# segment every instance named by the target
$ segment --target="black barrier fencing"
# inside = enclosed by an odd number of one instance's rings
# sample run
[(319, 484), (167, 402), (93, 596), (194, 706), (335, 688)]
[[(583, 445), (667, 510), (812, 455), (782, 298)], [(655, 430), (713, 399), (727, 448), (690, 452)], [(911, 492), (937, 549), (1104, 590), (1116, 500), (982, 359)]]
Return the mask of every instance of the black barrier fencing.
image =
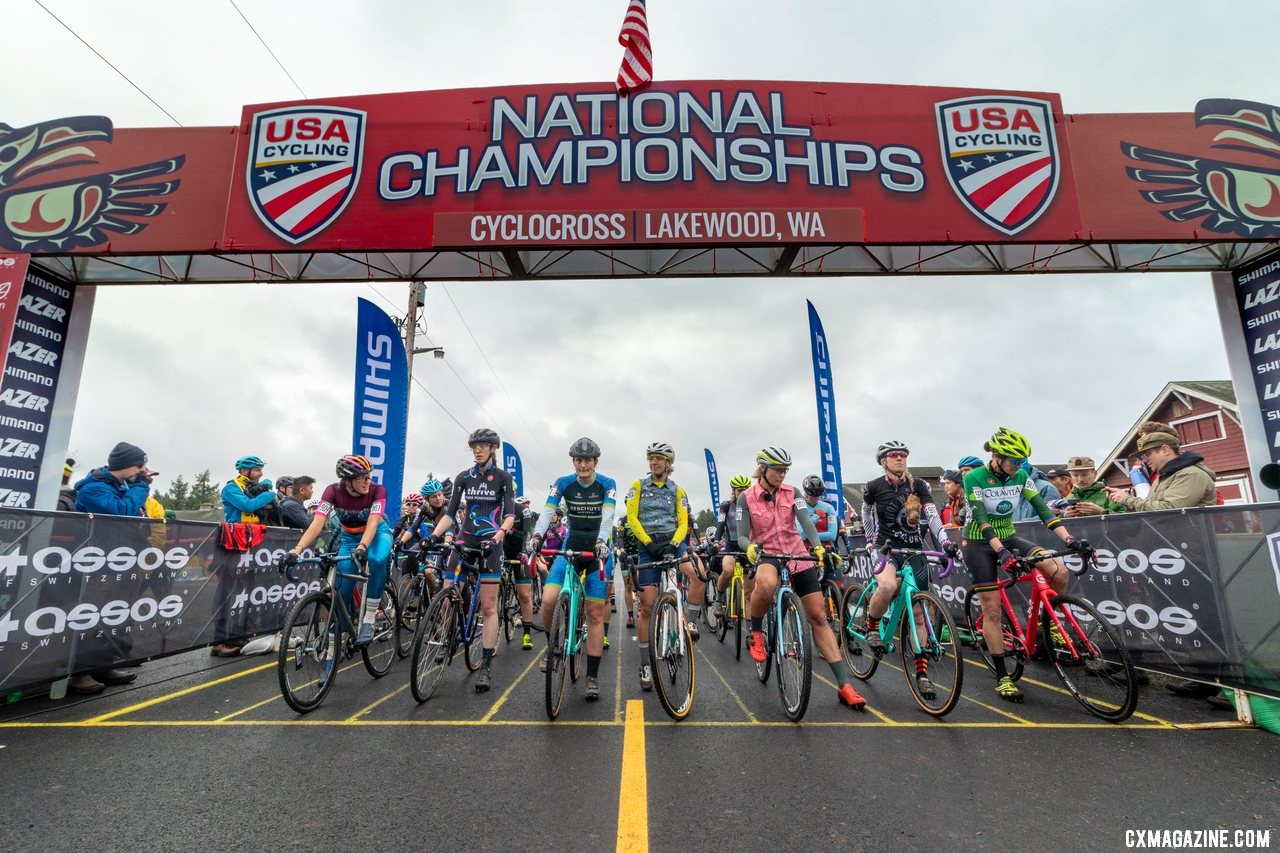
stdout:
[[(1136, 666), (1169, 675), (1218, 683), (1280, 698), (1280, 504), (1268, 504), (1125, 514), (1069, 520), (1071, 535), (1088, 540), (1098, 551), (1097, 566), (1069, 581), (1068, 592), (1088, 599), (1120, 635)], [(948, 579), (932, 581), (933, 589), (952, 611), (958, 625), (966, 624), (971, 578), (961, 566)], [(1018, 535), (1050, 548), (1061, 547), (1061, 541), (1037, 521), (1017, 524)], [(865, 580), (872, 576), (873, 558), (857, 548), (851, 556), (853, 576)], [(1020, 615), (1025, 614), (1025, 584), (1012, 587), (1009, 595)], [(1068, 568), (1081, 568), (1078, 557), (1067, 557)]]
[(269, 528), (260, 544), (242, 553), (218, 547), (218, 524), (32, 511), (0, 511), (0, 696), (10, 694), (69, 675), (178, 653), (234, 638), (276, 632), (291, 602), (307, 591), (320, 588), (318, 568), (299, 568), (297, 582), (289, 582), (275, 569), (274, 559), (297, 542), (298, 531)]

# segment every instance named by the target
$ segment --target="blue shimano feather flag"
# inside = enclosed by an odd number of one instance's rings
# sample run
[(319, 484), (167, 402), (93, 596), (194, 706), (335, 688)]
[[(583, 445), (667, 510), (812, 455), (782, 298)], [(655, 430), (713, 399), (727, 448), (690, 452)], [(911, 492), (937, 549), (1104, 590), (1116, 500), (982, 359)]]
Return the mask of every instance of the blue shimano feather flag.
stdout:
[(811, 302), (807, 302), (816, 397), (820, 455), (822, 466), (821, 474), (826, 488), (824, 499), (834, 506), (840, 518), (844, 518), (844, 504), (839, 453), (839, 445), (833, 382), (827, 341), (819, 315)]
[(718, 484), (718, 474), (714, 457), (710, 449), (704, 448), (705, 455), (709, 480), (713, 514), (717, 511), (720, 505), (720, 494)]
[(369, 300), (359, 297), (355, 373), (355, 398), (353, 422), (353, 452), (368, 457), (374, 468), (374, 480), (386, 488), (389, 503), (386, 514), (393, 524), (398, 513), (402, 497), (408, 414), (408, 364), (400, 333), (392, 319)]
[(524, 487), (521, 458), (513, 445), (504, 441), (502, 445), (502, 451), (504, 468), (513, 478), (516, 497), (523, 496)]

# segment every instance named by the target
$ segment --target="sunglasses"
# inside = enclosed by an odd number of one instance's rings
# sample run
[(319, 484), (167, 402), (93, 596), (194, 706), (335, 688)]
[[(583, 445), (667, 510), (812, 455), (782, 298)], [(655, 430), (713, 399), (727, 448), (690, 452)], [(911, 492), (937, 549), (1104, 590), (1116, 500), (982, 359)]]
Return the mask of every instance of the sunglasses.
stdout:
[(789, 466), (785, 466), (765, 465), (766, 469), (771, 471), (780, 472), (786, 474), (789, 470)]
[(667, 457), (655, 454), (647, 457), (649, 462), (660, 461), (666, 462), (670, 461)]
[(908, 457), (908, 453), (899, 451), (893, 451), (885, 454), (885, 458), (894, 459), (904, 459)]

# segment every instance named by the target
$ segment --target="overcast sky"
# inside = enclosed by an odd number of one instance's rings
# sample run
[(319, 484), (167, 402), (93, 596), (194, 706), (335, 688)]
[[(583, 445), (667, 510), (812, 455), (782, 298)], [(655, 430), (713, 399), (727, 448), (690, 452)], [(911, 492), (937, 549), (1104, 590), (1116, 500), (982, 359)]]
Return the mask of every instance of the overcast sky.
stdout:
[[(465, 431), (490, 424), (521, 451), (531, 493), (570, 470), (566, 447), (584, 433), (602, 444), (601, 471), (627, 483), (644, 471), (644, 445), (662, 439), (677, 448), (677, 477), (700, 509), (709, 503), (702, 448), (714, 450), (726, 491), (729, 475), (747, 470), (759, 445), (782, 444), (795, 457), (794, 481), (817, 467), (818, 453), (805, 298), (817, 305), (831, 343), (845, 481), (860, 482), (876, 474), (874, 447), (889, 437), (910, 445), (913, 465), (952, 465), (1001, 424), (1026, 432), (1040, 461), (1108, 453), (1168, 380), (1224, 379), (1228, 374), (1207, 273), (1076, 276), (432, 283), (427, 295), (428, 342), (446, 347), (445, 362), (419, 356), (414, 373), (440, 402), (413, 387), (406, 483), (419, 483), (428, 470), (453, 474), (468, 462)], [(1202, 97), (1233, 97), (1280, 104), (1280, 83), (1256, 34), (1280, 32), (1280, 4), (1265, 0), (1214, 7), (1195, 2), (989, 3), (981, 8), (938, 3), (800, 2), (649, 0), (657, 79), (798, 80), (932, 85), (1059, 92), (1066, 112), (1190, 112)], [(83, 473), (121, 439), (143, 445), (162, 480), (208, 468), (225, 481), (237, 456), (252, 452), (266, 458), (268, 476), (306, 472), (328, 481), (334, 460), (350, 443), (355, 300), (363, 295), (391, 313), (404, 313), (405, 285), (99, 286), (71, 447)], [(615, 41), (626, 0), (452, 3), (239, 2), (240, 9), (308, 98), (461, 87), (612, 81), (622, 51)], [(230, 2), (43, 0), (45, 5), (184, 126), (232, 126), (243, 105), (303, 98)], [(14, 126), (64, 116), (102, 113), (121, 128), (173, 126), (173, 121), (31, 0), (6, 2), (0, 120)], [(1004, 380), (985, 379), (974, 371), (1003, 371)]]

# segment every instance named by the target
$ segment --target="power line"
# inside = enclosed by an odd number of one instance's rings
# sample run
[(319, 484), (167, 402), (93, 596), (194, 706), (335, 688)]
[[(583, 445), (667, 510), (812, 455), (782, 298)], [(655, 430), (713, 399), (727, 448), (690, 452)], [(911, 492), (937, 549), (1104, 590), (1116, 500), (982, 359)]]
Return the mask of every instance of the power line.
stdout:
[(512, 405), (513, 409), (546, 458), (551, 461), (552, 457), (522, 414), (494, 368), (485, 354), (469, 325), (449, 293), (445, 285), (441, 283), (441, 288), (450, 302), (476, 347), (481, 357), (493, 375), (499, 387)]
[(230, 3), (244, 21), (251, 31), (258, 39), (263, 46), (304, 99), (310, 99), (307, 95), (285, 67), (279, 58), (275, 54), (235, 2), (235, 0), (229, 0)]
[(175, 123), (178, 127), (183, 127), (182, 123), (178, 120), (118, 68), (108, 60), (73, 29), (50, 10), (39, 0), (32, 1), (56, 21), (107, 65)]
[(465, 435), (469, 435), (467, 428), (436, 398), (415, 375), (413, 380), (441, 410), (453, 420)]

